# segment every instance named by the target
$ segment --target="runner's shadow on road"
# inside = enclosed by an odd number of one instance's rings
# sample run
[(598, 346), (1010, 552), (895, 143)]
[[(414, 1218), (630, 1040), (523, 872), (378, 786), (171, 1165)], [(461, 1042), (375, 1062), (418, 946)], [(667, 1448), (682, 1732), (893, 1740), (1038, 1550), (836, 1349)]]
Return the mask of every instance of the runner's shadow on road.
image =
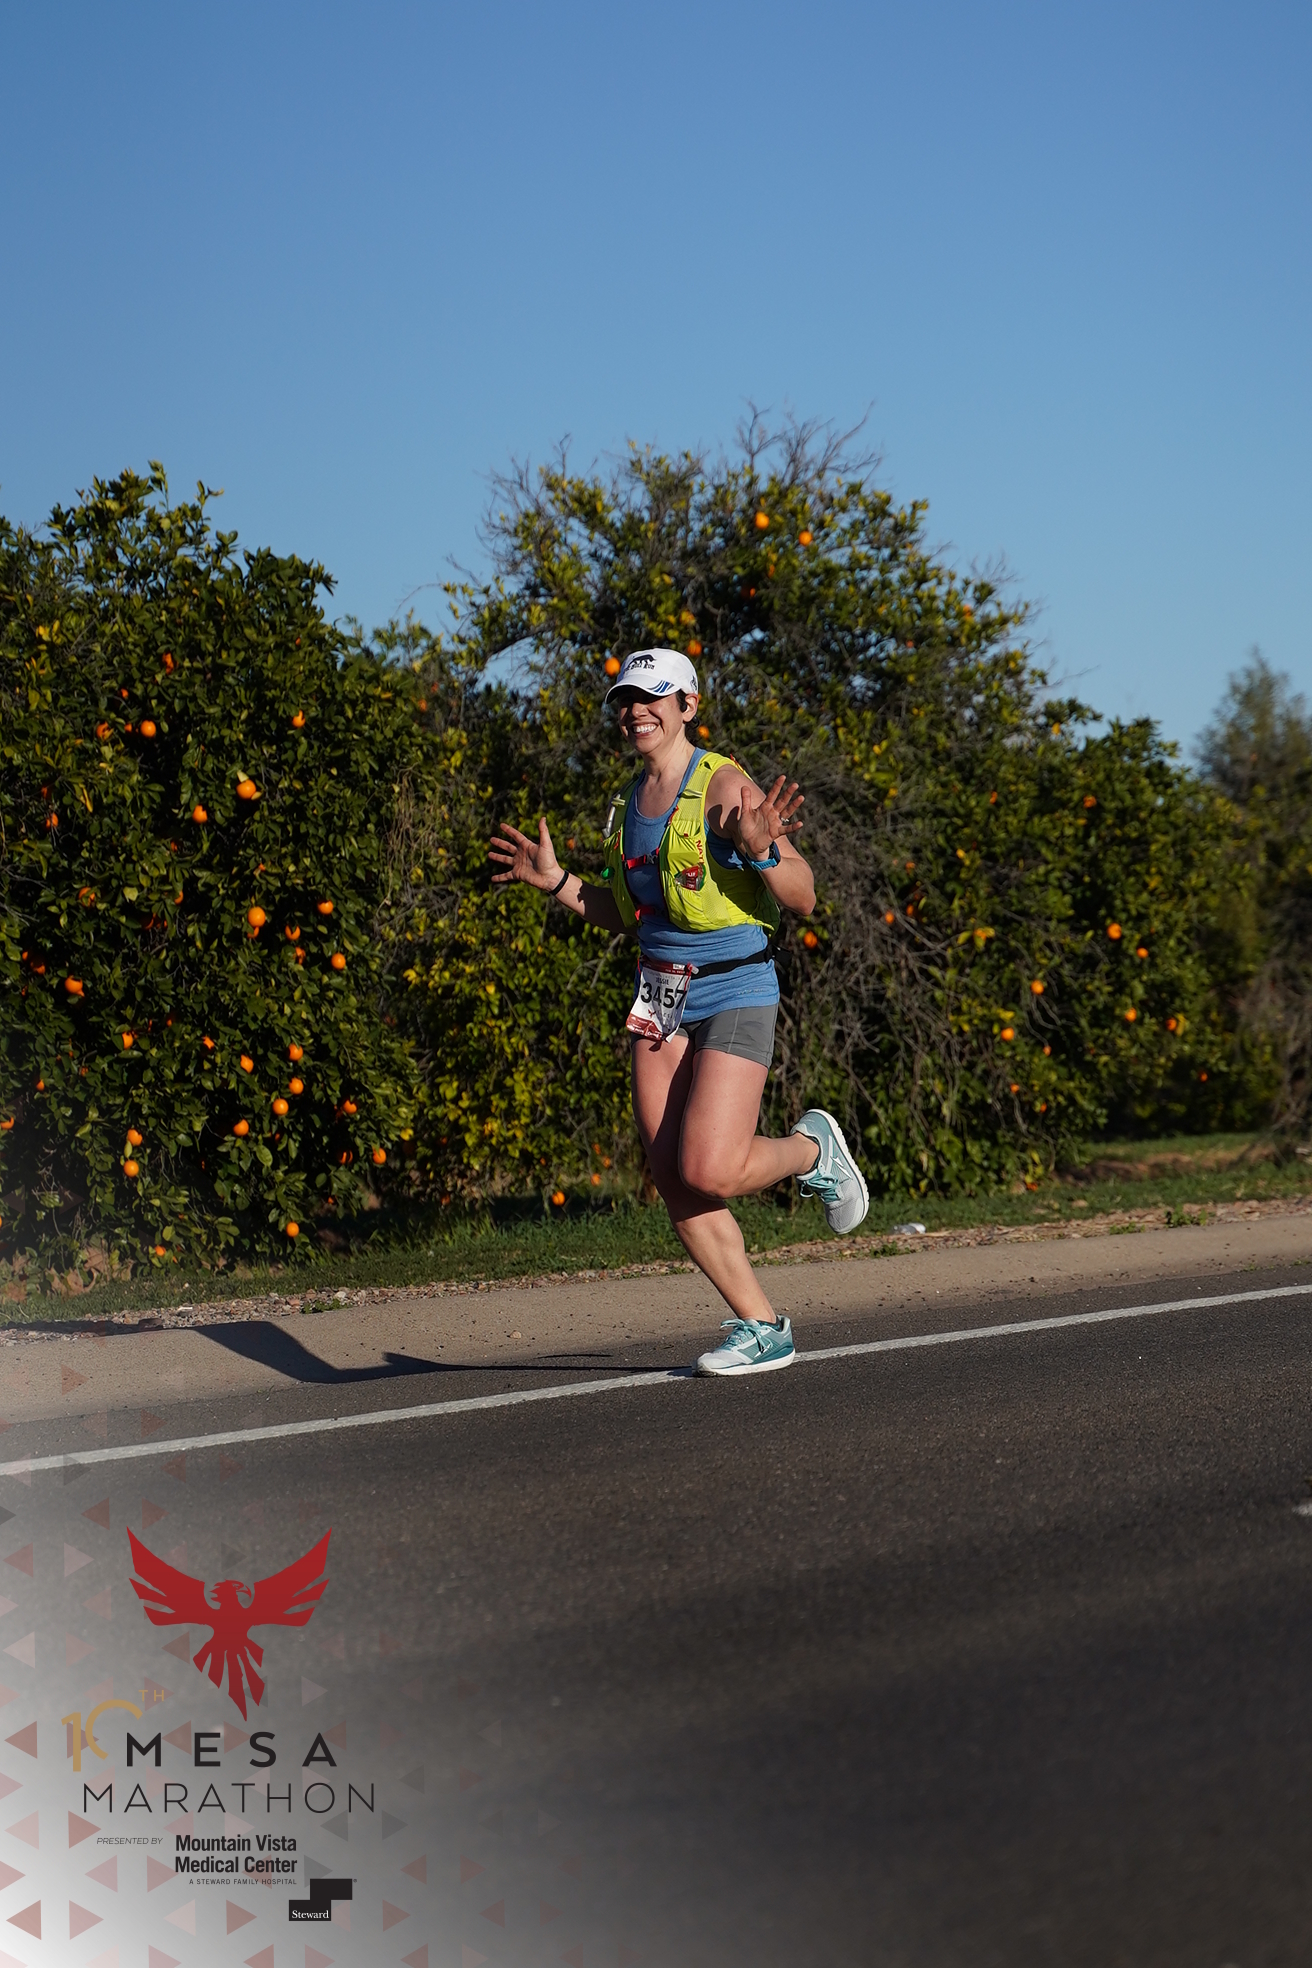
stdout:
[(619, 1369), (629, 1372), (665, 1372), (667, 1367), (633, 1367), (609, 1354), (561, 1353), (530, 1361), (439, 1362), (386, 1351), (383, 1364), (354, 1368), (338, 1368), (319, 1358), (302, 1345), (278, 1322), (258, 1320), (196, 1326), (192, 1331), (246, 1360), (251, 1360), (302, 1384), (343, 1385), (425, 1375), (453, 1375), (490, 1372), (538, 1374), (570, 1368), (583, 1373)]
[(305, 1384), (342, 1385), (451, 1371), (442, 1363), (391, 1352), (384, 1353), (384, 1363), (358, 1368), (338, 1368), (316, 1356), (276, 1323), (257, 1320), (197, 1327), (193, 1329), (224, 1349)]

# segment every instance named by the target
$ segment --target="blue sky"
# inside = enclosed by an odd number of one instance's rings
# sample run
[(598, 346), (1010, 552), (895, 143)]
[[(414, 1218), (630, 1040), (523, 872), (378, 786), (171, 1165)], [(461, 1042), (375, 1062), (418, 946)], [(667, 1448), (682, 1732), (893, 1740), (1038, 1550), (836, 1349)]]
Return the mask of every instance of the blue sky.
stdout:
[(1054, 672), (1108, 714), (1148, 714), (1187, 744), (1253, 642), (1304, 685), (1312, 674), (1305, 588), (1310, 490), (1309, 181), (1312, 13), (1292, 5), (838, 4), (397, 5), (28, 6), (1, 10), (8, 87), (0, 137), (6, 212), (0, 317), (0, 511), (31, 524), (93, 477), (159, 456), (180, 491), (201, 477), (225, 488), (219, 519), (249, 540), (323, 559), (338, 577), (337, 607), (375, 623), (444, 574), (452, 557), (475, 567), (488, 472), (569, 438), (580, 465), (637, 439), (674, 447), (728, 442), (748, 403), (865, 427), (895, 493), (930, 500), (930, 532), (962, 566), (1006, 557)]

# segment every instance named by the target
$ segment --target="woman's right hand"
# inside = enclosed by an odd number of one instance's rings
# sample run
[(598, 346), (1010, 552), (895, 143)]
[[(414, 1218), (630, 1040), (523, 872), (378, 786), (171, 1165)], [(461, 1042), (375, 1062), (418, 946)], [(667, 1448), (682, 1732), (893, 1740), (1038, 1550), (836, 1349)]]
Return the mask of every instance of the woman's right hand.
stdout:
[(489, 841), (489, 855), (500, 871), (492, 874), (492, 881), (499, 884), (519, 880), (540, 890), (550, 890), (556, 886), (563, 872), (557, 860), (546, 821), (544, 816), (539, 822), (537, 843), (507, 823), (500, 823), (499, 833)]

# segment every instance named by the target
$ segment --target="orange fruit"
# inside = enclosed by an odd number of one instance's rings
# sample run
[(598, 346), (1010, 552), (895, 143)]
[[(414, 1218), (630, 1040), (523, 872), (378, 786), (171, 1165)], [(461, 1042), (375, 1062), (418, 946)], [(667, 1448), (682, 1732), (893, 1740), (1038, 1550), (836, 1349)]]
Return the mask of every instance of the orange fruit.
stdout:
[[(67, 977), (64, 981), (66, 991), (72, 996), (77, 997), (83, 995), (84, 987), (82, 980), (72, 977)], [(44, 966), (39, 966), (37, 970), (44, 970)]]
[(711, 734), (709, 727), (703, 724), (698, 726), (698, 736), (708, 740)]
[(805, 947), (810, 950), (818, 947), (819, 939), (817, 935), (813, 930), (807, 929), (802, 936), (802, 941)]
[(602, 1179), (600, 1175), (594, 1172), (590, 1178), (592, 1186), (600, 1186)]
[(1201, 1071), (1198, 1076), (1200, 1082), (1206, 1082), (1208, 1078), (1208, 1074), (1204, 1071)]
[(256, 932), (263, 926), (267, 919), (266, 915), (262, 908), (255, 906), (247, 911), (247, 921)]
[(289, 1238), (296, 1239), (300, 1233), (300, 1225), (294, 1221), (289, 1221), (286, 1226), (286, 1233)]
[(134, 1034), (130, 1032), (124, 1032), (122, 1035), (122, 1043), (125, 1050), (130, 1049), (134, 1043)]
[(158, 1244), (152, 1247), (154, 1255), (162, 1257), (167, 1254), (165, 1246)]
[(95, 735), (101, 742), (107, 741), (111, 734), (111, 727), (107, 722), (101, 721), (95, 726)]
[(1120, 924), (1116, 922), (1112, 922), (1107, 927), (1107, 935), (1112, 940), (1120, 940), (1123, 932)]
[(1044, 1044), (1043, 1051), (1045, 1057), (1051, 1055), (1051, 1044)]
[(330, 961), (331, 967), (338, 971), (343, 971), (346, 967), (346, 956), (340, 952), (336, 952), (331, 955)]
[(799, 543), (804, 546), (808, 546), (813, 543), (813, 533), (808, 529), (803, 529), (799, 535)]
[(202, 805), (198, 804), (193, 808), (192, 815), (193, 821), (199, 824), (205, 824), (208, 819), (208, 812)]
[(48, 816), (45, 824), (48, 830), (57, 828), (59, 824), (59, 818), (57, 813), (53, 813)]
[(621, 667), (620, 659), (612, 655), (604, 660), (604, 672), (608, 677), (613, 678), (618, 675)]
[(13, 1117), (7, 1117), (0, 1121), (0, 1131), (8, 1131), (12, 1129), (14, 1125), (14, 1121)]
[(353, 1155), (348, 1151), (343, 1151), (339, 1158), (339, 1165), (348, 1165), (353, 1159)]
[(1009, 1087), (1009, 1091), (1013, 1094), (1019, 1091), (1019, 1083), (1010, 1083)]
[(762, 531), (766, 530), (770, 523), (768, 515), (763, 511), (757, 511), (755, 515), (754, 523), (757, 530)]
[(332, 915), (334, 906), (331, 900), (326, 899), (321, 901), (316, 905), (318, 913), (326, 917)]
[(237, 782), (236, 792), (239, 798), (249, 801), (259, 797), (258, 790), (254, 781), (248, 778), (243, 778)]
[(139, 1174), (139, 1164), (133, 1159), (126, 1159), (123, 1164), (123, 1168), (125, 1175), (131, 1179), (135, 1179)]
[(175, 665), (171, 652), (165, 651), (163, 654), (162, 659), (164, 666), (167, 670), (172, 671)]
[(372, 1151), (372, 1159), (375, 1164), (380, 1166), (386, 1163), (387, 1157), (386, 1151), (379, 1146)]
[(303, 711), (299, 710), (292, 715), (291, 722), (293, 728), (299, 729), (303, 727), (305, 723), (305, 715)]
[(300, 1095), (304, 1090), (304, 1082), (298, 1077), (293, 1077), (289, 1083), (289, 1091), (294, 1095)]
[(294, 943), (299, 940), (301, 933), (299, 926), (287, 925), (285, 928), (285, 937)]
[(1166, 1030), (1173, 1032), (1177, 1029), (1177, 1020), (1173, 1017), (1169, 1017), (1166, 1022)]
[(352, 1115), (356, 1114), (358, 1110), (355, 1102), (349, 1099), (345, 1099), (342, 1104), (342, 1110), (345, 1114)]
[(293, 1041), (289, 1046), (288, 1050), (289, 1058), (294, 1062), (299, 1061), (303, 1056), (303, 1048)]
[(289, 1105), (286, 1099), (279, 1096), (274, 1099), (272, 1103), (273, 1112), (280, 1117), (285, 1116), (289, 1110)]
[(886, 911), (884, 917), (885, 922), (890, 925), (894, 923), (895, 919), (895, 915), (893, 911)]
[(1141, 960), (1147, 960), (1150, 951), (1144, 946), (1138, 946), (1135, 953), (1137, 958)]
[(562, 1190), (558, 1189), (553, 1192), (551, 1199), (552, 1203), (557, 1206), (563, 1206), (566, 1200), (565, 1194)]
[(1015, 1038), (1014, 1029), (1009, 1026), (1002, 1028), (1000, 1035), (1003, 1041), (1010, 1042)]
[(78, 899), (85, 906), (91, 906), (95, 900), (95, 891), (87, 887), (83, 887), (79, 892)]
[(996, 790), (989, 793), (989, 803), (993, 804), (997, 802), (998, 796)]
[(215, 1050), (215, 1042), (208, 1036), (203, 1036), (202, 1043), (206, 1050), (211, 1051)]
[(1083, 798), (1082, 804), (1087, 809), (1095, 808), (1098, 803), (1096, 797), (1091, 794), (1086, 794)]
[(1133, 1023), (1137, 1018), (1137, 1009), (1133, 1006), (1126, 1009), (1124, 1016), (1126, 1022)]
[(687, 653), (690, 658), (698, 658), (702, 653), (702, 645), (700, 641), (693, 639), (687, 645)]
[(242, 1054), (239, 1059), (239, 1063), (242, 1070), (248, 1073), (253, 1071), (253, 1059), (248, 1055)]
[(240, 1138), (244, 1138), (249, 1132), (249, 1122), (243, 1118), (235, 1122), (232, 1130), (233, 1134)]
[(130, 1145), (134, 1147), (138, 1147), (142, 1145), (143, 1139), (142, 1133), (134, 1127), (127, 1128), (127, 1139)]
[(149, 739), (153, 738), (157, 733), (157, 727), (153, 720), (143, 720), (139, 728), (142, 736)]
[(1044, 991), (1045, 987), (1042, 980), (1034, 979), (1031, 983), (1030, 988), (1032, 993), (1037, 996), (1042, 995)]

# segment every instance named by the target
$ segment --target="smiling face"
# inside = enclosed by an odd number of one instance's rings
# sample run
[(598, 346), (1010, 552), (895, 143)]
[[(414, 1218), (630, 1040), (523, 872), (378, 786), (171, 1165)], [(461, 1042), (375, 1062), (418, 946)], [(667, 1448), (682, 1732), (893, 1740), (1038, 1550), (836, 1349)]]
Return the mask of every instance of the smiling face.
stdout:
[(658, 698), (648, 697), (636, 690), (626, 690), (612, 700), (617, 706), (620, 733), (642, 758), (649, 759), (683, 739), (685, 725), (695, 719), (697, 697), (691, 693), (686, 694), (686, 709), (681, 709), (676, 693)]

